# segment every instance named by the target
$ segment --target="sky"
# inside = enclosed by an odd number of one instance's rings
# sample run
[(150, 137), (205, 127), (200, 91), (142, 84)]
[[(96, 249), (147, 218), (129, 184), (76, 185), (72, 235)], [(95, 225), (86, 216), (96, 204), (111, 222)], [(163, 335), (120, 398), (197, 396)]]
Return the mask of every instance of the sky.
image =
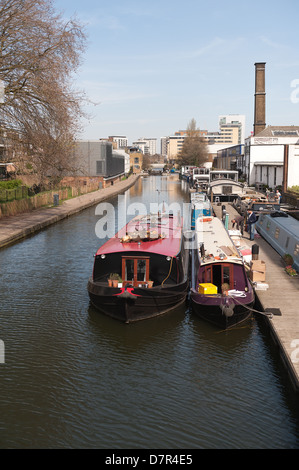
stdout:
[(74, 79), (75, 87), (85, 92), (90, 102), (85, 108), (90, 118), (83, 122), (84, 129), (80, 139), (97, 139), (115, 135), (126, 135), (130, 143), (140, 138), (161, 138), (186, 128), (191, 119), (195, 119), (198, 128), (211, 131), (219, 131), (219, 116), (223, 114), (240, 114), (246, 117), (246, 137), (253, 131), (255, 80), (255, 62), (266, 62), (266, 125), (299, 125), (299, 31), (298, 24), (299, 0), (252, 0), (248, 2), (233, 0), (207, 2), (199, 0), (94, 0), (53, 0), (54, 9), (68, 19), (75, 16), (84, 26), (87, 37), (87, 48), (82, 57), (82, 64)]

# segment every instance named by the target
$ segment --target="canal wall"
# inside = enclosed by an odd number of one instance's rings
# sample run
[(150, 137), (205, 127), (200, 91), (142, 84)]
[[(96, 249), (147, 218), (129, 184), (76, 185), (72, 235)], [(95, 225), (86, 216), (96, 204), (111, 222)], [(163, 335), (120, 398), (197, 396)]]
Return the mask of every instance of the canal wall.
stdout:
[(0, 248), (4, 247), (34, 233), (46, 227), (96, 204), (97, 204), (125, 191), (135, 184), (141, 175), (132, 175), (125, 180), (119, 181), (114, 184), (102, 189), (63, 201), (59, 206), (53, 206), (53, 199), (51, 207), (46, 207), (13, 216), (5, 217), (0, 218)]

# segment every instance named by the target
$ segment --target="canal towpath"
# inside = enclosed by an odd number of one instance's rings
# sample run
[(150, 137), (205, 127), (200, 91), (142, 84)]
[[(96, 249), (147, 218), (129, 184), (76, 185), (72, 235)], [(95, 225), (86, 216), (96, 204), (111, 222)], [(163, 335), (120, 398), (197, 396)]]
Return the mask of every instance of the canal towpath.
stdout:
[[(243, 240), (245, 245), (252, 247), (253, 243), (259, 246), (259, 259), (265, 261), (266, 267), (266, 285), (269, 287), (262, 291), (257, 287), (255, 291), (259, 307), (262, 312), (275, 312), (272, 317), (263, 314), (270, 331), (271, 337), (278, 349), (283, 362), (296, 392), (299, 392), (299, 313), (298, 309), (299, 293), (299, 276), (291, 277), (285, 272), (282, 258), (271, 246), (265, 239), (258, 235), (253, 242), (251, 241), (248, 233), (244, 231)], [(228, 229), (232, 228), (231, 220), (235, 217), (239, 215), (230, 203), (225, 203), (225, 209), (229, 215), (229, 222)], [(222, 207), (214, 203), (213, 208), (216, 216), (221, 219)]]
[(63, 219), (79, 212), (87, 208), (97, 204), (125, 191), (135, 184), (141, 175), (131, 175), (126, 179), (118, 182), (108, 187), (67, 200), (56, 206), (47, 207), (29, 212), (7, 217), (0, 218), (0, 249), (36, 232)]

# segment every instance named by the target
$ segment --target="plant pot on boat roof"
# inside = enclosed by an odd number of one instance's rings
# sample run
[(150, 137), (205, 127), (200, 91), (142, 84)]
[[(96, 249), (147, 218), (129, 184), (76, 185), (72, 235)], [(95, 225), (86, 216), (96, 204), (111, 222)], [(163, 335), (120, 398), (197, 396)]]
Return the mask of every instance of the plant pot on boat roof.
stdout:
[(294, 262), (293, 258), (290, 254), (286, 253), (285, 255), (284, 253), (283, 259), (287, 266), (292, 266)]

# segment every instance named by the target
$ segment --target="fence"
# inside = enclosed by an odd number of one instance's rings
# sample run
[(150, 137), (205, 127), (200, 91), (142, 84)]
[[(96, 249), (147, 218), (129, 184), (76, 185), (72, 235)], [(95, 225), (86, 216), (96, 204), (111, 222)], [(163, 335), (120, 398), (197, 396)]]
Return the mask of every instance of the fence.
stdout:
[(3, 203), (15, 200), (20, 200), (26, 198), (28, 195), (28, 187), (24, 186), (22, 186), (12, 189), (4, 189), (0, 188), (0, 203)]
[(82, 186), (70, 187), (61, 189), (42, 192), (32, 196), (29, 196), (30, 192), (28, 194), (28, 187), (24, 186), (8, 190), (0, 189), (0, 217), (11, 216), (34, 210), (46, 206), (54, 204), (54, 195), (58, 194), (59, 201), (65, 200), (69, 198), (79, 196), (99, 189), (99, 184), (97, 182), (92, 184), (87, 184)]

